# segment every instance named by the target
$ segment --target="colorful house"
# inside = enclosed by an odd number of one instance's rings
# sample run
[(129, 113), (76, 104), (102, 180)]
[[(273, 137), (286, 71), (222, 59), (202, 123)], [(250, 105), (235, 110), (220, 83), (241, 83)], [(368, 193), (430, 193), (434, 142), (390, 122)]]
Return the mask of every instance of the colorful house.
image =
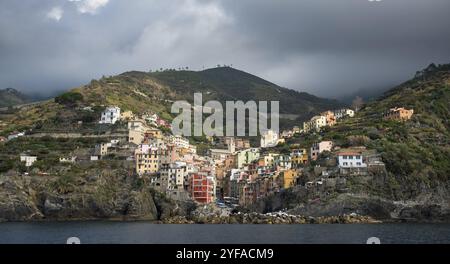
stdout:
[(332, 126), (336, 125), (336, 118), (333, 112), (331, 111), (328, 111), (321, 113), (321, 116), (324, 116), (326, 119), (326, 125), (328, 126)]
[(412, 118), (413, 114), (414, 114), (414, 110), (412, 109), (409, 110), (402, 107), (400, 108), (394, 107), (396, 108), (392, 108), (388, 111), (383, 114), (383, 118), (386, 120), (406, 121)]
[(304, 131), (305, 133), (314, 132), (314, 131), (316, 132), (320, 131), (321, 128), (326, 126), (327, 125), (327, 121), (325, 116), (314, 116), (310, 121), (306, 122), (304, 122)]
[(331, 141), (321, 141), (323, 142), (315, 143), (313, 144), (311, 148), (311, 160), (317, 160), (317, 159), (319, 155), (320, 154), (325, 151), (331, 151), (333, 146), (333, 142)]
[(308, 163), (308, 153), (306, 149), (294, 149), (291, 153), (291, 160), (292, 166), (293, 168), (297, 168), (302, 166)]
[(210, 203), (214, 202), (215, 188), (215, 183), (214, 178), (205, 174), (201, 173), (195, 173), (190, 175), (190, 185), (189, 183), (191, 198), (199, 203)]

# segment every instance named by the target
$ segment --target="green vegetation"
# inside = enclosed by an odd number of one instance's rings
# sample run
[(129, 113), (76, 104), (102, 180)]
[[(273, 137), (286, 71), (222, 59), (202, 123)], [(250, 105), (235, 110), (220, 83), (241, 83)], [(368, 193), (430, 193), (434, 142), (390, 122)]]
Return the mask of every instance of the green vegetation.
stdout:
[[(53, 100), (26, 107), (10, 113), (1, 113), (0, 119), (5, 123), (0, 129), (0, 135), (6, 135), (16, 130), (26, 130), (31, 129), (44, 130), (79, 130), (78, 122), (93, 124), (100, 116), (99, 108), (111, 105), (117, 105), (124, 111), (130, 110), (137, 114), (141, 114), (145, 112), (155, 112), (168, 121), (172, 120), (171, 105), (174, 100), (184, 100), (193, 101), (193, 93), (202, 92), (204, 101), (211, 100), (225, 101), (230, 100), (280, 101), (280, 113), (285, 114), (290, 114), (295, 120), (280, 119), (281, 128), (285, 128), (294, 125), (300, 125), (304, 120), (321, 111), (337, 108), (342, 106), (338, 101), (325, 99), (283, 88), (250, 74), (228, 67), (221, 67), (203, 71), (167, 71), (146, 73), (142, 72), (127, 72), (113, 77), (104, 77), (99, 80), (93, 80), (89, 84), (60, 95)], [(80, 111), (84, 107), (92, 107), (94, 112)]]
[(56, 97), (55, 100), (56, 103), (64, 105), (75, 105), (79, 102), (82, 102), (83, 100), (83, 96), (81, 93), (75, 92), (68, 92)]
[[(431, 70), (424, 70), (423, 74), (389, 91), (379, 100), (369, 103), (357, 114), (356, 118), (347, 120), (339, 124), (324, 134), (324, 138), (332, 138), (341, 146), (363, 145), (371, 149), (375, 149), (380, 153), (389, 173), (387, 181), (393, 196), (398, 199), (415, 197), (427, 190), (448, 184), (450, 172), (450, 125), (449, 121), (450, 111), (450, 65), (442, 65)], [(380, 114), (392, 107), (403, 107), (415, 110), (412, 119), (406, 122), (383, 121)]]
[(19, 138), (5, 143), (0, 145), (0, 150), (1, 156), (8, 155), (12, 156), (16, 156), (26, 152), (31, 155), (40, 155), (47, 156), (51, 155), (56, 156), (62, 154), (66, 154), (78, 148), (92, 148), (96, 144), (101, 143), (106, 141), (106, 139), (102, 139), (80, 138), (73, 139), (59, 138), (57, 139), (49, 137), (36, 138), (24, 137)]
[[(389, 91), (381, 99), (366, 104), (354, 118), (341, 120), (335, 127), (325, 129), (320, 133), (304, 135), (296, 135), (273, 150), (282, 153), (289, 153), (292, 148), (310, 148), (312, 143), (322, 140), (331, 140), (339, 147), (364, 146), (380, 153), (388, 172), (383, 184), (378, 191), (366, 186), (369, 190), (397, 199), (406, 199), (415, 197), (425, 190), (433, 189), (448, 183), (450, 172), (450, 65), (442, 65), (429, 68), (421, 72), (413, 79)], [(5, 135), (16, 130), (33, 129), (33, 133), (51, 131), (104, 134), (109, 131), (124, 130), (125, 124), (119, 122), (116, 126), (105, 126), (97, 124), (101, 111), (108, 105), (118, 105), (123, 111), (130, 110), (137, 114), (153, 111), (169, 121), (173, 118), (170, 112), (171, 101), (180, 99), (192, 101), (194, 92), (202, 92), (204, 96), (203, 100), (280, 100), (281, 113), (299, 116), (296, 121), (284, 122), (291, 127), (321, 111), (333, 109), (343, 106), (334, 101), (319, 98), (283, 88), (252, 75), (227, 67), (223, 67), (199, 72), (189, 71), (168, 71), (148, 73), (140, 72), (129, 72), (116, 76), (93, 81), (84, 87), (73, 90), (47, 102), (17, 110), (2, 112), (1, 120), (7, 125), (2, 128), (0, 134)], [(15, 169), (20, 172), (34, 170), (47, 171), (53, 167), (60, 155), (65, 155), (77, 149), (88, 149), (103, 141), (94, 139), (72, 139), (34, 138), (25, 137), (0, 145), (0, 173)], [(412, 108), (415, 112), (413, 118), (406, 122), (384, 121), (380, 114), (392, 107)], [(38, 161), (30, 168), (24, 168), (18, 159), (21, 152), (38, 156)], [(68, 175), (55, 182), (55, 189), (59, 192), (69, 192), (72, 180)], [(211, 147), (205, 137), (190, 138), (191, 143), (198, 145), (198, 153), (203, 154)], [(103, 169), (104, 164), (99, 161), (91, 171)], [(84, 171), (72, 171), (68, 174), (81, 175)], [(109, 164), (108, 169), (112, 170), (121, 169)], [(253, 144), (258, 144), (257, 138), (251, 138)], [(110, 193), (106, 186), (104, 198)], [(82, 110), (89, 106), (93, 110)]]
[(176, 92), (178, 99), (193, 101), (193, 94), (197, 92), (203, 93), (203, 100), (233, 101), (241, 100), (245, 102), (250, 100), (259, 101), (280, 101), (280, 113), (297, 115), (297, 120), (302, 121), (319, 112), (344, 106), (335, 100), (324, 99), (316, 97), (312, 95), (284, 88), (253, 75), (228, 67), (219, 67), (198, 72), (190, 71), (167, 71), (151, 73), (150, 76), (156, 79)]

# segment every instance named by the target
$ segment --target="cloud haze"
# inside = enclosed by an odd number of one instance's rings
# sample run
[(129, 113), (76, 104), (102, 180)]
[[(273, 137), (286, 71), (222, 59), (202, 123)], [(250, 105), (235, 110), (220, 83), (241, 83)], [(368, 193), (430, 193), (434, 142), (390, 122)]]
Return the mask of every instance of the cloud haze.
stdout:
[(186, 67), (199, 70), (221, 64), (232, 64), (236, 68), (244, 70), (286, 87), (326, 97), (336, 97), (362, 89), (377, 89), (391, 86), (409, 78), (419, 69), (432, 62), (439, 63), (450, 63), (450, 15), (450, 0), (384, 0), (380, 2), (364, 0), (246, 0), (238, 1), (216, 0), (131, 0), (2, 0), (0, 4), (0, 88), (13, 87), (27, 92), (47, 93), (64, 90), (87, 83), (93, 79), (126, 71)]

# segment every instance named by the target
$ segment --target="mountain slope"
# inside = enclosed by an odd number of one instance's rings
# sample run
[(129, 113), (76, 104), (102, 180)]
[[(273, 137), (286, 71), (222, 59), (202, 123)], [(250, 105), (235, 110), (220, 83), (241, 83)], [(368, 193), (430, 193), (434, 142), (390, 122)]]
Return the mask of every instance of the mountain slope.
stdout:
[[(289, 213), (316, 216), (326, 216), (347, 213), (356, 213), (384, 220), (450, 222), (450, 128), (449, 124), (450, 110), (450, 63), (449, 65), (431, 66), (420, 72), (412, 79), (388, 91), (378, 100), (368, 103), (354, 118), (344, 119), (332, 128), (327, 128), (321, 133), (300, 135), (288, 140), (286, 146), (289, 154), (289, 146), (309, 148), (313, 142), (324, 140), (332, 140), (336, 148), (343, 148), (365, 146), (370, 153), (378, 152), (387, 169), (366, 176), (347, 175), (340, 179), (340, 187), (336, 188), (331, 185), (319, 192), (314, 188), (310, 192), (308, 188), (293, 188), (273, 195), (259, 201), (252, 209), (262, 212), (281, 210), (287, 208)], [(333, 169), (336, 164), (333, 164), (336, 153), (326, 153), (318, 160), (304, 170), (302, 182), (322, 180), (323, 175), (315, 172), (317, 165)], [(393, 107), (403, 107), (415, 110), (412, 119), (405, 122), (385, 121), (382, 116), (384, 112)]]
[(12, 88), (8, 88), (6, 89), (0, 90), (0, 107), (7, 107), (25, 103), (29, 102), (29, 98), (27, 96)]
[[(361, 136), (366, 137), (363, 141), (368, 148), (375, 149), (381, 154), (389, 174), (386, 184), (381, 192), (385, 194), (389, 194), (396, 199), (420, 199), (427, 196), (439, 199), (443, 196), (449, 197), (450, 187), (449, 183), (450, 177), (450, 79), (450, 64), (430, 67), (418, 73), (416, 77), (391, 90), (387, 91), (381, 98), (368, 104), (358, 113), (356, 118), (340, 124), (329, 132), (326, 137), (335, 139), (345, 146), (351, 144), (350, 137)], [(382, 117), (382, 113), (392, 107), (403, 107), (415, 110), (412, 119), (406, 122), (384, 121)]]
[(97, 100), (102, 98), (111, 103), (115, 103), (126, 108), (131, 107), (140, 113), (139, 101), (147, 96), (155, 103), (167, 100), (187, 100), (192, 103), (194, 92), (203, 93), (203, 100), (217, 100), (223, 102), (229, 100), (235, 101), (239, 100), (246, 101), (253, 100), (258, 101), (269, 100), (280, 101), (280, 112), (284, 114), (296, 114), (302, 122), (312, 114), (342, 106), (338, 101), (319, 98), (309, 94), (283, 88), (253, 75), (228, 67), (221, 67), (197, 72), (193, 71), (168, 71), (148, 73), (140, 72), (127, 72), (117, 76), (103, 79), (96, 81), (85, 87), (84, 91), (78, 90), (89, 98)]
[(205, 100), (215, 99), (221, 101), (235, 101), (239, 100), (246, 101), (252, 100), (259, 101), (269, 100), (280, 101), (280, 112), (283, 114), (297, 114), (302, 121), (312, 114), (342, 106), (343, 105), (334, 100), (325, 99), (319, 98), (309, 94), (287, 89), (245, 72), (228, 67), (220, 67), (197, 72), (173, 72), (169, 71), (156, 73), (150, 75), (168, 86), (174, 89), (185, 98), (192, 98), (194, 92), (203, 92)]
[[(74, 89), (61, 97), (81, 97), (71, 104), (67, 104), (50, 101), (11, 114), (0, 118), (7, 120), (10, 126), (4, 127), (2, 133), (27, 127), (32, 127), (37, 122), (53, 119), (57, 116), (65, 117), (58, 120), (60, 128), (71, 127), (67, 122), (76, 122), (76, 117), (74, 109), (80, 106), (99, 106), (116, 105), (125, 110), (130, 110), (136, 113), (151, 111), (159, 114), (168, 121), (173, 118), (170, 113), (172, 102), (176, 100), (187, 100), (192, 103), (195, 91), (203, 93), (203, 101), (212, 100), (218, 100), (222, 102), (229, 100), (256, 101), (269, 101), (276, 100), (280, 101), (280, 114), (289, 114), (289, 118), (297, 119), (295, 125), (299, 125), (305, 120), (313, 115), (326, 110), (333, 109), (344, 106), (337, 101), (319, 98), (309, 94), (283, 88), (250, 74), (228, 67), (222, 67), (198, 72), (192, 71), (178, 71), (170, 70), (149, 73), (133, 71), (110, 77), (104, 77), (99, 80), (94, 80), (85, 86)], [(287, 119), (281, 119), (281, 126), (288, 123)], [(78, 93), (82, 96), (73, 96)], [(294, 125), (290, 121), (290, 126)]]

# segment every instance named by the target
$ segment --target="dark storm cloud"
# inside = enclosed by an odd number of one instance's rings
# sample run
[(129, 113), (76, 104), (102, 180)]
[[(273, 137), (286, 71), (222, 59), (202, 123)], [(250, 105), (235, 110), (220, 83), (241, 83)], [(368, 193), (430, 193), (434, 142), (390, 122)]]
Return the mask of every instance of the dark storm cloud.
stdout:
[(236, 1), (180, 0), (164, 1), (135, 0), (131, 1), (115, 0), (26, 0), (22, 1), (4, 0), (0, 4), (0, 87), (13, 87), (32, 92), (46, 92), (65, 89), (83, 84), (94, 78), (130, 70), (143, 70), (187, 66), (193, 69), (200, 69), (220, 64), (232, 64), (236, 67), (258, 75), (283, 86), (323, 96), (337, 96), (367, 88), (383, 88), (409, 78), (415, 71), (431, 62), (441, 63), (450, 62), (450, 50), (448, 46), (450, 39), (450, 18), (447, 13), (450, 8), (450, 0), (384, 0), (380, 2), (370, 2), (366, 0), (248, 0)]

